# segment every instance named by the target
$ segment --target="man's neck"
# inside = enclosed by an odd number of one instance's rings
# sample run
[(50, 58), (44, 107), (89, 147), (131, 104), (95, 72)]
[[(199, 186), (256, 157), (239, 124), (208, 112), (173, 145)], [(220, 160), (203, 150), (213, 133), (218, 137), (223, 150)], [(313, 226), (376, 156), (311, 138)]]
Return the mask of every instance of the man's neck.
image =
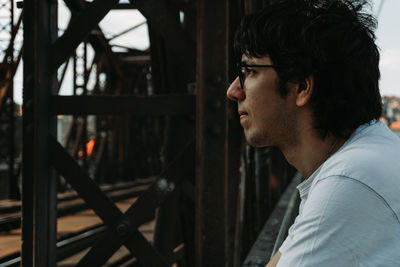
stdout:
[(321, 139), (317, 134), (311, 135), (309, 133), (303, 137), (298, 139), (300, 141), (294, 146), (288, 147), (282, 151), (289, 163), (295, 167), (302, 175), (306, 179), (310, 177), (327, 159), (329, 157), (335, 153), (345, 143), (346, 139), (333, 136), (333, 135), (328, 136), (324, 139)]

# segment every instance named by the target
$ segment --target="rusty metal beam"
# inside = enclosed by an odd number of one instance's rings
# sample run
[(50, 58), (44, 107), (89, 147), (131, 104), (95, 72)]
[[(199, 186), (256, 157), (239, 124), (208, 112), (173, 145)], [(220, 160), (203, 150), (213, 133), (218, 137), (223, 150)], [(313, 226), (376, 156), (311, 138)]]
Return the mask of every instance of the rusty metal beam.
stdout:
[(292, 180), (279, 200), (270, 216), (264, 225), (251, 249), (243, 263), (242, 267), (261, 267), (265, 266), (275, 253), (282, 243), (288, 229), (293, 222), (298, 210), (298, 192), (296, 189), (302, 178), (300, 174), (296, 173)]
[(142, 26), (147, 24), (147, 23), (145, 20), (144, 22), (140, 22), (140, 23), (129, 28), (125, 30), (124, 30), (121, 32), (112, 36), (113, 37), (108, 38), (108, 41), (110, 41), (117, 38), (130, 32), (133, 31), (138, 28)]
[(101, 190), (96, 184), (84, 171), (64, 149), (53, 137), (49, 137), (50, 141), (51, 156), (50, 159), (51, 164), (60, 172), (74, 188), (77, 192), (104, 222), (106, 225), (112, 225), (118, 217), (122, 215), (119, 209), (114, 204)]
[(23, 16), (24, 11), (22, 10), (19, 17), (16, 25), (12, 27), (11, 37), (10, 40), (9, 45), (6, 50), (3, 60), (0, 67), (3, 67), (7, 65), (8, 63), (8, 56), (9, 58), (12, 54), (13, 49), (14, 51), (14, 43), (15, 39), (20, 27), (22, 22)]
[(49, 132), (55, 135), (56, 127), (56, 119), (50, 116), (48, 109), (50, 94), (54, 94), (57, 89), (57, 81), (56, 72), (49, 74), (49, 64), (50, 56), (48, 52), (51, 45), (57, 37), (57, 1), (34, 0), (24, 2), (24, 52), (23, 56), (24, 64), (23, 121), (23, 159), (22, 232), (22, 266), (56, 266), (56, 192), (57, 180), (49, 165), (49, 149), (48, 138)]
[[(235, 118), (232, 114), (235, 108), (231, 104), (227, 104), (226, 89), (232, 77), (232, 72), (229, 66), (233, 65), (232, 58), (231, 43), (234, 15), (230, 9), (235, 8), (230, 1), (199, 0), (198, 9), (198, 33), (197, 38), (198, 42), (197, 67), (197, 135), (196, 157), (196, 198), (195, 261), (197, 267), (210, 266), (232, 266), (234, 226), (232, 220), (235, 216), (235, 204), (228, 202), (235, 199), (237, 193), (240, 143), (240, 131)], [(214, 26), (218, 24), (218, 31)]]
[(123, 9), (121, 10), (132, 9), (137, 9), (135, 5), (132, 3), (118, 3), (117, 5), (113, 6), (113, 8), (111, 9), (115, 10), (119, 10)]
[(61, 88), (62, 84), (64, 80), (64, 78), (66, 74), (69, 64), (70, 60), (68, 58), (65, 64), (60, 78), (58, 82), (57, 93), (58, 94)]
[(9, 93), (10, 88), (12, 88), (13, 84), (13, 79), (14, 77), (22, 57), (23, 51), (23, 45), (20, 50), (16, 61), (12, 63), (12, 64), (6, 72), (5, 75), (4, 80), (4, 84), (0, 89), (0, 115), (1, 113), (6, 100)]
[(156, 29), (159, 34), (161, 34), (166, 41), (168, 50), (172, 52), (176, 61), (181, 65), (182, 69), (188, 72), (188, 77), (181, 77), (184, 79), (190, 78), (194, 79), (194, 72), (195, 68), (192, 66), (195, 61), (195, 54), (196, 50), (195, 43), (184, 31), (182, 26), (179, 21), (178, 10), (174, 10), (172, 5), (169, 5), (166, 0), (134, 0), (136, 1), (131, 1), (146, 18), (149, 24)]
[[(160, 178), (142, 195), (138, 198), (118, 221), (116, 228), (110, 228), (99, 243), (92, 247), (88, 254), (81, 260), (78, 266), (87, 266), (91, 264), (98, 266), (104, 264), (107, 259), (120, 247), (122, 243), (129, 241), (133, 243), (139, 242), (134, 237), (139, 226), (148, 221), (154, 218), (156, 208), (160, 206), (163, 201), (175, 191), (183, 179), (190, 175), (193, 170), (194, 158), (194, 143), (190, 142), (177, 156), (175, 160), (159, 175)], [(160, 258), (143, 253), (140, 253), (136, 255), (140, 261), (149, 266), (170, 266), (165, 259), (160, 256)]]
[(83, 96), (52, 96), (51, 99), (50, 110), (52, 114), (88, 115), (89, 114), (118, 114), (131, 113), (137, 115), (163, 115), (186, 114), (190, 115), (195, 113), (195, 96), (191, 95), (160, 95), (158, 96)]
[[(235, 265), (235, 239), (237, 226), (236, 221), (238, 210), (238, 201), (240, 178), (239, 166), (240, 166), (241, 147), (243, 131), (239, 121), (239, 117), (237, 111), (237, 104), (229, 100), (226, 104), (225, 109), (227, 116), (226, 125), (227, 129), (226, 136), (226, 155), (228, 155), (225, 166), (225, 224), (225, 257), (227, 266), (238, 267), (239, 265)], [(227, 1), (226, 38), (227, 38), (226, 55), (227, 73), (228, 81), (232, 81), (236, 78), (237, 74), (235, 70), (232, 66), (235, 66), (235, 59), (233, 47), (233, 41), (235, 32), (243, 12), (243, 5), (242, 1)]]
[[(105, 53), (111, 64), (113, 68), (120, 78), (121, 80), (123, 77), (121, 67), (110, 46), (103, 33), (97, 24), (90, 32), (88, 40), (93, 48), (96, 52), (96, 55), (103, 53)], [(82, 11), (87, 9), (88, 5), (88, 2), (81, 0), (64, 0), (67, 6), (70, 10), (73, 16), (78, 16)]]
[(50, 70), (55, 72), (61, 64), (67, 60), (67, 59), (77, 47), (84, 39), (98, 24), (118, 1), (119, 0), (113, 0), (107, 1), (97, 0), (87, 5), (88, 6), (83, 10), (82, 10), (76, 18), (72, 20), (67, 29), (61, 37), (52, 45), (50, 53), (51, 57)]
[[(123, 219), (123, 214), (105, 194), (101, 190), (96, 184), (81, 168), (74, 160), (53, 137), (49, 137), (51, 150), (51, 163), (67, 180), (74, 188), (78, 193), (103, 221), (109, 228), (112, 233), (111, 238), (106, 241), (113, 240), (114, 243), (121, 240), (119, 232), (124, 232), (122, 228), (121, 223), (115, 224)], [(164, 262), (156, 250), (154, 250), (140, 232), (137, 231), (136, 227), (130, 235), (131, 240), (125, 239), (119, 243), (118, 249), (124, 243), (126, 247), (130, 250), (133, 255), (143, 262), (148, 263), (157, 263)], [(108, 260), (107, 256), (111, 256), (115, 252), (112, 247), (110, 242), (103, 242), (103, 248), (106, 250), (101, 250), (101, 254), (96, 254), (90, 253), (85, 256), (83, 261), (77, 266), (100, 266), (105, 262), (97, 263), (103, 259)], [(162, 265), (150, 265), (148, 266), (164, 266)]]

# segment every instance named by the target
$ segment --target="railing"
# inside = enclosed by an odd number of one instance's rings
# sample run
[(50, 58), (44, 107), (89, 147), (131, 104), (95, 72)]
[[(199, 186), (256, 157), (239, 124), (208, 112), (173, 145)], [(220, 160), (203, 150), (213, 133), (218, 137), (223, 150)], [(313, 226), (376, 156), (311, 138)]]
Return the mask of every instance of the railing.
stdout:
[(265, 224), (258, 237), (246, 258), (242, 266), (243, 267), (264, 267), (268, 262), (272, 256), (276, 253), (286, 237), (289, 229), (298, 213), (299, 199), (299, 195), (296, 187), (301, 182), (302, 178), (300, 174), (296, 173), (291, 182), (288, 186)]

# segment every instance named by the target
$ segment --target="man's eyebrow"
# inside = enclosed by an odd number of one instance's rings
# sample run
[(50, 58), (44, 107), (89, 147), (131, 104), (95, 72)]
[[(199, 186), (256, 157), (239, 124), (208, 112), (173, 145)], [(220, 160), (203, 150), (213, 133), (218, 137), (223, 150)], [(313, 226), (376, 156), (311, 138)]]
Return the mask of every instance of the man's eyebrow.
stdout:
[(243, 60), (241, 61), (241, 65), (252, 65), (256, 64), (252, 61), (248, 59)]

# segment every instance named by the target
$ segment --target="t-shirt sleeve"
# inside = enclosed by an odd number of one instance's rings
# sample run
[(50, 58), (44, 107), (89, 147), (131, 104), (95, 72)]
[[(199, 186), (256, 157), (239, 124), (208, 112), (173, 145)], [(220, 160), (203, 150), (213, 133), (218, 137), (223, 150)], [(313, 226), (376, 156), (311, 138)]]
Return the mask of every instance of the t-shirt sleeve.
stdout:
[[(289, 231), (288, 236), (279, 250), (282, 255), (276, 267), (297, 267), (322, 266), (326, 267), (347, 266), (357, 266), (359, 257), (372, 251), (380, 241), (377, 234), (385, 224), (385, 219), (390, 211), (383, 200), (372, 190), (360, 182), (347, 177), (337, 176), (332, 176), (319, 181), (313, 186), (302, 211)], [(372, 242), (366, 245), (362, 242)], [(369, 223), (361, 223), (367, 221)]]

